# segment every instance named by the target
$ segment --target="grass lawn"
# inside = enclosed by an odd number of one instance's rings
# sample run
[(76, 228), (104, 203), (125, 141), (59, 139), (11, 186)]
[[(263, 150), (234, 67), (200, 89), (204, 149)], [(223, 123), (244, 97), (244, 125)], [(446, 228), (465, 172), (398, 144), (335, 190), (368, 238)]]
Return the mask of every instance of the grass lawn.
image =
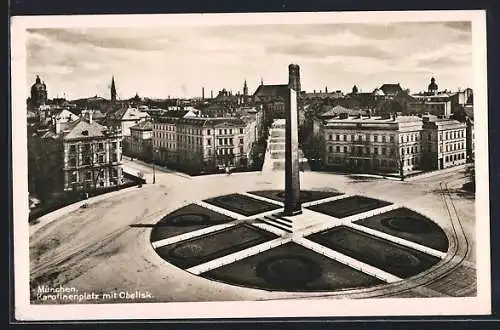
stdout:
[[(303, 203), (309, 202), (335, 196), (342, 195), (342, 193), (338, 192), (323, 191), (301, 190), (300, 193), (300, 201)], [(285, 198), (285, 194), (283, 190), (262, 190), (258, 191), (252, 191), (248, 193), (250, 193), (259, 196), (282, 202), (284, 202)]]
[(353, 196), (312, 206), (308, 207), (308, 209), (318, 212), (326, 214), (338, 218), (342, 218), (365, 212), (375, 209), (387, 206), (392, 204), (392, 203), (362, 196)]
[(195, 204), (189, 204), (167, 215), (154, 225), (151, 235), (151, 240), (152, 242), (171, 237), (210, 226), (234, 221), (235, 219), (226, 216), (200, 206)]
[(406, 278), (417, 274), (431, 267), (440, 261), (440, 259), (426, 254), (370, 235), (344, 226), (339, 226), (326, 231), (310, 235), (308, 238), (313, 241), (365, 263), (402, 278)]
[(198, 265), (223, 256), (260, 244), (272, 239), (276, 238), (276, 235), (252, 226), (244, 224), (222, 230), (184, 241), (161, 247), (156, 250), (161, 257), (171, 263), (183, 269)]
[(449, 243), (446, 234), (439, 226), (429, 219), (411, 210), (404, 208), (400, 208), (368, 218), (356, 221), (355, 223), (373, 229), (398, 237), (438, 250), (443, 252), (447, 252)]
[(252, 198), (244, 195), (238, 194), (231, 194), (229, 195), (220, 196), (204, 200), (206, 202), (211, 204), (228, 210), (246, 216), (250, 216), (273, 210), (280, 208), (280, 206), (270, 203)]
[(329, 291), (346, 288), (365, 287), (383, 284), (380, 280), (358, 271), (334, 260), (328, 258), (292, 242), (274, 248), (261, 253), (212, 270), (200, 275), (206, 278), (235, 285), (269, 290), (282, 291)]

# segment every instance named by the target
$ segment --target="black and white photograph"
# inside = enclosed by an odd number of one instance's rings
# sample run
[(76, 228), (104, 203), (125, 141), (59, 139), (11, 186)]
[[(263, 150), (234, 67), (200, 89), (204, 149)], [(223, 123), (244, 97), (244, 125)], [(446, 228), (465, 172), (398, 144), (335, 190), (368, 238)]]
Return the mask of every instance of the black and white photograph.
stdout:
[(13, 17), (11, 23), (13, 195), (15, 314), (18, 320), (186, 319), (269, 317), (459, 315), (487, 315), (491, 314), (489, 215), (486, 27), (484, 11), (411, 11), (403, 12), (353, 12), (50, 16)]

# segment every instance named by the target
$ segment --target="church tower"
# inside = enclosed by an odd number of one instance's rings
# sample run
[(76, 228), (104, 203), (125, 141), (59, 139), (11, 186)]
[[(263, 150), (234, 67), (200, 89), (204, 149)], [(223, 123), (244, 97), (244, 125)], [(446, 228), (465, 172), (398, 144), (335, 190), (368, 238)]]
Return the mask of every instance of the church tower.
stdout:
[(40, 77), (37, 74), (35, 82), (32, 86), (31, 89), (31, 105), (37, 107), (41, 105), (45, 105), (47, 100), (47, 89), (45, 83), (41, 81)]
[(116, 101), (116, 88), (114, 78), (114, 76), (112, 76), (111, 89), (111, 100), (112, 102)]
[(248, 96), (248, 89), (247, 82), (245, 79), (243, 89), (243, 94), (245, 97)]

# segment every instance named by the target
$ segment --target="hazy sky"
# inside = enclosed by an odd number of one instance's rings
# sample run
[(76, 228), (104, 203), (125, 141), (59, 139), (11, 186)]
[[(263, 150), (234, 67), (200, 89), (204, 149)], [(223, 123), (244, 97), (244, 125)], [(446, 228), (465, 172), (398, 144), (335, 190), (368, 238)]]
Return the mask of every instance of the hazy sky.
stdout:
[(355, 83), (362, 91), (370, 91), (384, 83), (398, 83), (414, 92), (424, 90), (434, 75), (441, 90), (472, 87), (472, 36), (470, 23), (396, 23), (371, 25), (354, 24), (260, 25), (188, 27), (62, 29), (40, 29), (28, 31), (27, 52), (27, 93), (37, 74), (47, 83), (49, 98), (66, 95), (69, 99), (98, 95), (109, 98), (110, 77), (114, 74), (119, 98), (127, 98), (136, 95), (154, 97), (180, 97), (201, 96), (201, 87), (205, 85), (205, 96), (209, 97), (211, 89), (215, 94), (223, 88), (236, 92), (242, 90), (243, 80), (247, 80), (250, 93), (254, 92), (262, 77), (265, 84), (282, 84), (288, 81), (287, 67), (290, 62), (300, 64), (302, 89), (308, 91), (329, 89), (349, 92)]

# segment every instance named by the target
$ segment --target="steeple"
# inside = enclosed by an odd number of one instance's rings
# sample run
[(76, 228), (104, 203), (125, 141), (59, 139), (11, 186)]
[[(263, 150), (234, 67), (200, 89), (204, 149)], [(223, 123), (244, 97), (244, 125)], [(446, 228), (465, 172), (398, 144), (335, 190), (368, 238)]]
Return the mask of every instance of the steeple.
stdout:
[(114, 78), (114, 76), (112, 76), (111, 89), (111, 101), (116, 101), (116, 88)]
[(243, 91), (243, 95), (246, 96), (248, 95), (248, 88), (246, 78), (244, 81)]

